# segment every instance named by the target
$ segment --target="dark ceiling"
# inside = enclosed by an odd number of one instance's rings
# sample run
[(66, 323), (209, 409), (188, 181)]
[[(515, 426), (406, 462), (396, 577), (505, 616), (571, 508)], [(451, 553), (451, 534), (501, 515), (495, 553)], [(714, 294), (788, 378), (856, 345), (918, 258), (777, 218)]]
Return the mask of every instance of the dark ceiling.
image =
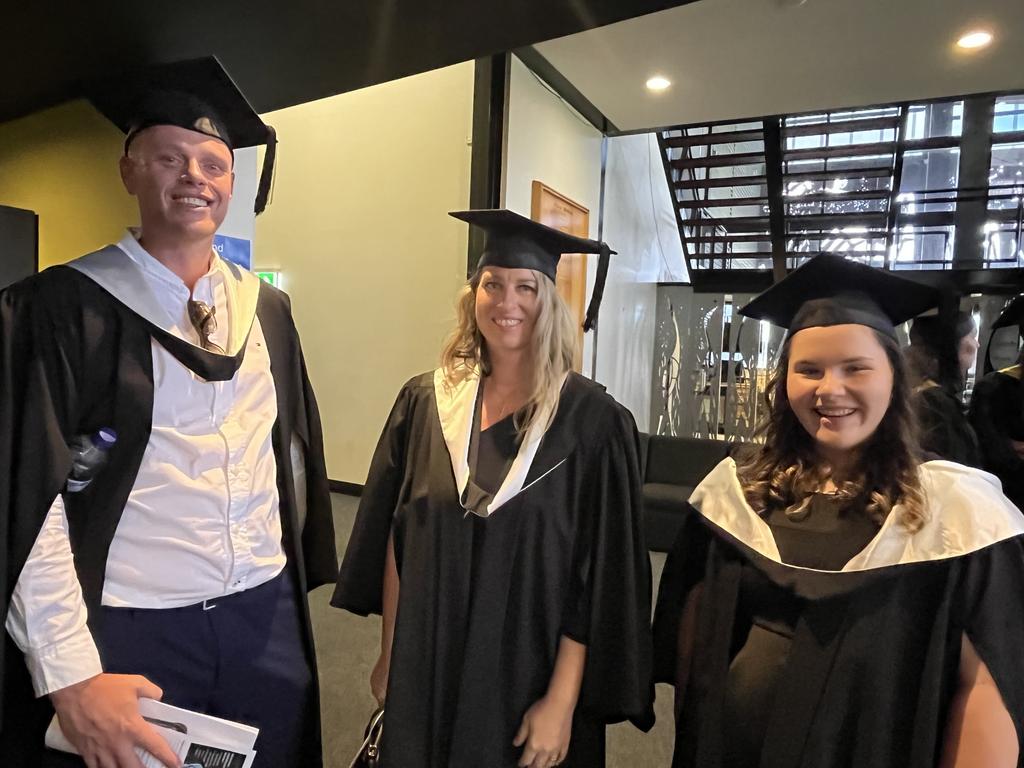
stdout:
[(683, 4), (692, 0), (453, 0), (426, 2), (411, 0), (293, 0), (289, 3), (266, 0), (214, 0), (202, 3), (175, 3), (158, 0), (47, 3), (43, 0), (7, 0), (0, 8), (0, 122), (80, 96), (84, 80), (145, 63), (170, 61), (215, 53), (261, 113), (561, 36)]

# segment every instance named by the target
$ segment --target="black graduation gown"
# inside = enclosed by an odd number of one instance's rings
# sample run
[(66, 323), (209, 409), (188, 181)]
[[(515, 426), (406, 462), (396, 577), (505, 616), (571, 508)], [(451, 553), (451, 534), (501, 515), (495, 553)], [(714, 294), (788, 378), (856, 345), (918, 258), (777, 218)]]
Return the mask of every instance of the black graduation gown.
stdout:
[[(840, 571), (811, 570), (781, 563), (770, 527), (745, 504), (731, 459), (726, 460), (698, 487), (687, 509), (686, 521), (663, 572), (654, 626), (656, 680), (677, 685), (677, 720), (673, 768), (722, 766), (753, 720), (764, 726), (758, 765), (762, 768), (933, 768), (938, 762), (951, 699), (956, 689), (962, 633), (966, 633), (994, 677), (1021, 740), (1024, 735), (1024, 677), (1021, 673), (1020, 638), (1024, 636), (1024, 519), (1000, 494), (992, 476), (949, 462), (929, 462), (921, 467), (933, 517), (917, 535), (906, 534), (894, 519), (887, 520), (873, 540)], [(769, 628), (783, 616), (792, 626), (791, 641), (779, 644), (778, 658), (764, 661), (777, 667), (777, 681), (768, 711), (743, 721), (724, 717), (737, 653), (753, 629)]]
[(1020, 377), (1020, 365), (1006, 370), (990, 373), (978, 381), (972, 394), (969, 412), (969, 417), (978, 437), (983, 458), (983, 468), (1000, 478), (1004, 492), (1018, 508), (1024, 509), (1024, 460), (1013, 449), (1007, 438), (1014, 437), (1019, 440), (1024, 440), (1024, 385)]
[(934, 382), (928, 381), (914, 393), (913, 403), (920, 429), (919, 440), (922, 449), (928, 458), (949, 460), (975, 467), (981, 467), (981, 458), (977, 438), (961, 404), (951, 392)]
[(373, 457), (352, 536), (341, 567), (333, 605), (364, 615), (381, 612), (381, 590), (387, 538), (393, 529), (401, 585), (389, 679), (382, 751), (386, 768), (498, 768), (516, 765), (522, 750), (511, 745), (526, 709), (545, 694), (562, 634), (587, 645), (586, 665), (566, 766), (604, 766), (604, 724), (628, 719), (646, 731), (653, 723), (649, 622), (650, 568), (642, 528), (638, 435), (631, 416), (596, 384), (570, 373), (562, 392), (555, 419), (546, 434), (530, 430), (486, 517), (474, 516), (462, 507), (459, 488), (468, 486), (468, 444), (477, 379), (473, 378), (449, 398), (437, 372), (412, 379), (400, 392)]
[[(209, 379), (230, 379), (242, 358), (211, 354), (181, 341), (131, 310), (75, 267), (54, 267), (0, 292), (0, 534), (7, 559), (0, 570), (4, 590), (3, 619), (19, 575), (55, 496), (60, 492), (71, 466), (67, 445), (75, 436), (112, 426), (119, 436), (106, 465), (86, 490), (64, 498), (76, 569), (94, 631), (99, 620), (107, 553), (142, 460), (150, 433), (153, 398), (151, 339), (155, 338), (184, 363)], [(273, 431), (284, 545), (309, 628), (305, 591), (334, 580), (337, 568), (332, 517), (319, 416), (286, 295), (261, 282), (255, 309), (267, 342), (279, 413)], [(48, 697), (35, 699), (22, 655), (5, 631), (0, 698), (0, 765), (35, 766), (43, 741), (43, 732), (52, 715)], [(300, 521), (290, 454), (292, 434), (300, 436), (306, 466), (305, 517)], [(309, 722), (309, 766), (321, 765), (318, 717)], [(112, 247), (97, 253), (110, 265), (131, 267), (127, 256)], [(309, 661), (314, 664), (311, 628), (308, 633)]]

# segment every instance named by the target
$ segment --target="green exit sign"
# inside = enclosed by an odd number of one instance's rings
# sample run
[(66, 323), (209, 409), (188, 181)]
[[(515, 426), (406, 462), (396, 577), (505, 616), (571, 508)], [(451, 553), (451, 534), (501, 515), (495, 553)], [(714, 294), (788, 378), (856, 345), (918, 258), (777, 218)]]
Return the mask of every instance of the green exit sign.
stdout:
[(254, 272), (259, 279), (277, 288), (280, 288), (281, 274), (279, 270), (258, 270)]

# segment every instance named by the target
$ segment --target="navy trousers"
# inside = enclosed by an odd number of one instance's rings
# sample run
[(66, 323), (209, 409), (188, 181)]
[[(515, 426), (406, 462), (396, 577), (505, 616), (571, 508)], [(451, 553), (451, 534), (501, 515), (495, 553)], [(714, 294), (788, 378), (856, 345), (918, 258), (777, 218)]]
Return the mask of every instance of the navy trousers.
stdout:
[[(293, 582), (286, 569), (283, 574), (258, 587), (227, 597), (178, 609), (103, 608), (102, 624), (97, 641), (105, 672), (142, 675), (163, 689), (163, 702), (259, 727), (254, 768), (306, 768), (311, 738), (319, 742), (319, 733), (310, 733), (310, 724), (317, 722), (315, 709), (317, 702), (314, 675), (307, 650), (304, 621)], [(46, 766), (70, 765), (55, 759)]]

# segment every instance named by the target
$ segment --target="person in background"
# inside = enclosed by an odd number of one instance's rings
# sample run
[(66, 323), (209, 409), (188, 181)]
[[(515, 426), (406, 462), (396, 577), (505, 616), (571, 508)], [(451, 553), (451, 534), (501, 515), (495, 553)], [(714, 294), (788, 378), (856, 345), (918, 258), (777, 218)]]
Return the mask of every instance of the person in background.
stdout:
[[(953, 333), (944, 330), (944, 318), (934, 315), (914, 318), (910, 332), (911, 346), (905, 351), (913, 384), (912, 402), (919, 426), (919, 443), (926, 457), (949, 460), (976, 467), (981, 467), (981, 456), (976, 435), (965, 413), (963, 394), (969, 372), (976, 364), (978, 348), (978, 331), (972, 315), (966, 312), (957, 312)], [(955, 356), (956, 361), (954, 375), (943, 375), (943, 364), (943, 355)]]
[[(256, 212), (267, 200), (273, 136), (214, 58), (208, 58), (133, 72), (98, 90), (93, 102), (127, 134), (120, 169), (126, 189), (138, 202), (141, 227), (101, 250), (13, 285), (0, 294), (0, 528), (6, 549), (4, 616), (9, 636), (4, 662), (0, 764), (9, 767), (82, 765), (81, 760), (43, 749), (43, 733), (55, 709), (61, 729), (89, 768), (141, 768), (137, 747), (172, 768), (180, 761), (138, 711), (141, 696), (259, 727), (256, 768), (313, 768), (321, 764), (317, 675), (305, 592), (335, 577), (337, 564), (319, 417), (287, 296), (219, 257), (212, 246), (234, 191), (234, 149), (270, 141)], [(105, 465), (84, 488), (65, 483), (73, 462), (68, 447), (86, 436), (113, 431), (117, 437)]]
[(332, 604), (359, 614), (383, 613), (381, 655), (371, 677), (372, 692), (385, 706), (381, 761), (388, 768), (480, 768), (571, 766), (594, 768), (605, 764), (605, 724), (627, 719), (646, 730), (653, 722), (649, 621), (651, 577), (642, 524), (639, 438), (631, 414), (594, 383), (571, 370), (578, 331), (555, 286), (556, 267), (562, 253), (601, 253), (597, 285), (585, 328), (594, 322), (610, 251), (604, 244), (569, 236), (505, 210), (452, 213), (485, 231), (486, 242), (479, 266), (458, 297), (456, 326), (444, 349), (440, 368), (411, 379), (401, 390), (376, 448)]
[(780, 360), (768, 386), (766, 419), (744, 457), (722, 461), (692, 493), (683, 527), (663, 570), (654, 625), (656, 679), (676, 687), (676, 736), (673, 768), (731, 766), (899, 768), (1019, 767), (1024, 719), (1024, 678), (1020, 673), (1020, 638), (1024, 636), (1024, 519), (986, 472), (952, 462), (920, 460), (910, 399), (911, 385), (893, 327), (935, 305), (940, 297), (930, 288), (834, 255), (811, 259), (742, 309), (740, 313), (788, 328)]
[(975, 385), (969, 409), (969, 418), (978, 436), (983, 457), (983, 467), (1001, 479), (1004, 491), (1019, 509), (1024, 509), (1024, 382), (1022, 372), (1024, 365), (1024, 296), (1018, 296), (1006, 306), (993, 325), (993, 331), (1017, 326), (1019, 355), (1015, 364), (997, 371), (990, 371), (991, 339), (985, 356), (987, 373)]

